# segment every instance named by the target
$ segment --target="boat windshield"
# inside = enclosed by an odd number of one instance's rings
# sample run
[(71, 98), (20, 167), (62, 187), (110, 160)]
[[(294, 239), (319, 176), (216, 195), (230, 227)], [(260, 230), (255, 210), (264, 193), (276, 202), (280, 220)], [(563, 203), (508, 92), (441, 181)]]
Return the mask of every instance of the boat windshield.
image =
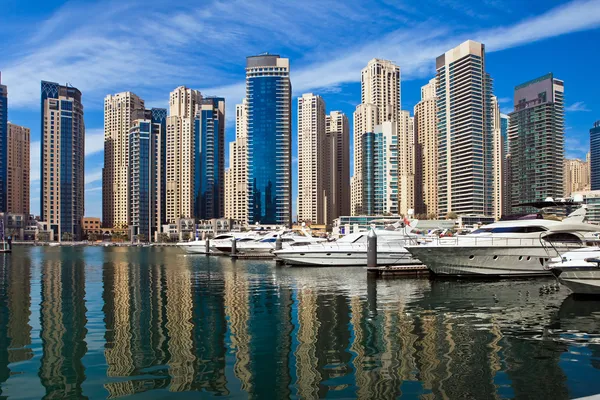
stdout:
[(234, 237), (230, 235), (229, 235), (220, 235), (216, 236), (213, 240), (219, 240), (230, 239)]
[(471, 235), (475, 234), (490, 233), (536, 233), (543, 232), (547, 231), (547, 228), (540, 226), (515, 226), (511, 227), (486, 227), (480, 228), (470, 233)]

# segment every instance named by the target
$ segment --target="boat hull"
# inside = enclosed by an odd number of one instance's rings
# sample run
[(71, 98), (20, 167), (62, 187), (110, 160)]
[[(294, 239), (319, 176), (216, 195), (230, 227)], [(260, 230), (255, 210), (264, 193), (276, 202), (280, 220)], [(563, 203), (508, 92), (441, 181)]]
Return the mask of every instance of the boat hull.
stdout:
[(554, 272), (558, 271), (558, 279), (560, 283), (568, 287), (574, 294), (581, 295), (600, 295), (600, 269), (594, 265), (589, 267), (568, 267), (563, 269), (559, 268), (552, 269)]
[(420, 246), (406, 248), (410, 253), (428, 267), (432, 273), (439, 276), (456, 277), (504, 278), (546, 276), (552, 274), (545, 266), (552, 256), (543, 247), (535, 246), (510, 246), (502, 247), (498, 246), (490, 247), (475, 246), (471, 247), (441, 246)]
[[(335, 267), (363, 267), (367, 266), (367, 254), (366, 250), (360, 250), (358, 251), (349, 249), (345, 251), (326, 250), (319, 252), (291, 252), (277, 253), (277, 258), (289, 265), (294, 266)], [(411, 256), (408, 252), (399, 250), (395, 252), (383, 252), (379, 251), (377, 257), (377, 266), (383, 266), (416, 265), (422, 265), (422, 263)]]

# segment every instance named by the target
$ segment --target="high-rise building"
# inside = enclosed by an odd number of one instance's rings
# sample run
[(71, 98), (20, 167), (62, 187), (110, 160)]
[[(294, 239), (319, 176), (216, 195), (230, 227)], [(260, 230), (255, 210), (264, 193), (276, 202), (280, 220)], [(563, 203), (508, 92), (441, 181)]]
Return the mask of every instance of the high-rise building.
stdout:
[(415, 205), (415, 166), (416, 162), (415, 155), (415, 141), (414, 118), (410, 116), (410, 112), (402, 110), (399, 114), (399, 119), (397, 139), (397, 171), (398, 175), (397, 182), (398, 211), (397, 212), (405, 216), (410, 213), (414, 213)]
[(224, 217), (224, 151), (225, 129), (225, 98), (207, 97), (202, 100), (196, 113), (195, 124), (195, 152), (194, 156), (195, 162), (195, 182), (194, 186), (195, 194), (195, 200), (194, 213), (195, 217), (203, 220)]
[(235, 141), (230, 143), (229, 154), (229, 167), (225, 174), (225, 217), (231, 219), (247, 224), (248, 220), (248, 192), (247, 169), (247, 103), (245, 98), (242, 104), (236, 105), (236, 137)]
[(438, 165), (438, 214), (445, 217), (448, 213), (493, 215), (493, 157), (492, 134), (492, 107), (491, 103), (492, 81), (485, 69), (485, 48), (483, 44), (469, 40), (450, 50), (436, 59), (437, 81)]
[(129, 225), (132, 235), (136, 235), (142, 240), (153, 240), (155, 232), (158, 232), (163, 221), (162, 203), (161, 199), (163, 156), (162, 155), (166, 116), (166, 109), (153, 108), (152, 110), (135, 110), (132, 114), (132, 125), (130, 129), (128, 149), (128, 173), (130, 177), (130, 182), (128, 188), (129, 210)]
[(514, 207), (515, 205), (543, 200), (548, 197), (562, 198), (564, 189), (563, 183), (564, 153), (564, 83), (550, 73), (517, 86), (514, 93), (514, 111), (510, 114), (509, 137), (511, 162), (511, 195), (512, 213), (529, 213), (538, 211), (532, 207)]
[(7, 124), (8, 124), (7, 114), (8, 110), (8, 94), (7, 87), (1, 84), (1, 73), (0, 76), (0, 212), (6, 212), (7, 208), (7, 194), (8, 188), (7, 177), (8, 173), (7, 169), (8, 165), (8, 146), (7, 142), (8, 128)]
[(492, 95), (492, 137), (493, 159), (493, 216), (497, 219), (501, 218), (505, 209), (504, 202), (506, 198), (504, 191), (506, 190), (505, 184), (506, 180), (506, 149), (507, 145), (506, 126), (501, 113), (497, 97)]
[(414, 122), (416, 139), (415, 184), (415, 213), (430, 216), (436, 218), (438, 214), (438, 148), (436, 94), (436, 79), (434, 78), (421, 88), (421, 100), (414, 108)]
[[(354, 175), (351, 180), (351, 215), (358, 215), (367, 213), (365, 203), (364, 181), (365, 173), (362, 169), (364, 165), (372, 165), (373, 159), (367, 162), (363, 159), (366, 155), (362, 148), (363, 136), (368, 133), (373, 136), (376, 126), (388, 121), (392, 121), (399, 126), (400, 100), (401, 96), (400, 87), (400, 68), (392, 62), (387, 60), (372, 59), (361, 72), (361, 103), (356, 109), (354, 113)], [(393, 130), (397, 134), (398, 126)]]
[(202, 97), (199, 91), (180, 86), (170, 93), (170, 107), (166, 125), (166, 184), (165, 188), (166, 192), (166, 222), (174, 223), (181, 218), (190, 218), (194, 216), (195, 193), (194, 185), (195, 161), (195, 119), (196, 113), (202, 101)]
[(81, 100), (81, 91), (71, 86), (63, 86), (53, 82), (41, 81), (41, 161), (40, 165), (41, 189), (41, 220), (48, 222), (56, 237), (65, 238), (80, 239), (82, 234), (81, 222), (84, 215), (84, 175), (85, 137), (84, 112)]
[(250, 224), (261, 223), (291, 225), (291, 113), (291, 89), (289, 60), (276, 55), (247, 56), (246, 73), (247, 126), (247, 170), (249, 195), (248, 200), (248, 218)]
[(575, 192), (590, 191), (590, 165), (589, 160), (584, 161), (579, 159), (564, 159), (564, 186), (563, 195), (567, 197), (571, 196), (571, 193)]
[(600, 119), (594, 123), (594, 124), (590, 131), (590, 160), (591, 190), (600, 190)]
[(325, 103), (321, 97), (311, 93), (307, 93), (298, 98), (298, 222), (321, 224), (325, 223), (326, 203), (327, 199), (325, 191), (325, 154), (324, 150), (326, 129), (325, 122)]
[(9, 121), (7, 142), (8, 146), (7, 156), (7, 183), (8, 187), (7, 194), (7, 207), (6, 211), (10, 213), (22, 214), (26, 216), (30, 215), (30, 129), (25, 127), (12, 124)]
[(326, 196), (325, 203), (325, 223), (329, 225), (338, 217), (350, 215), (350, 186), (349, 163), (349, 122), (347, 116), (339, 111), (333, 111), (325, 117), (325, 139), (323, 147), (324, 151), (324, 189)]
[(506, 215), (510, 214), (511, 204), (511, 196), (510, 183), (511, 179), (510, 172), (510, 148), (508, 138), (508, 128), (510, 119), (508, 115), (500, 113), (500, 130), (503, 155), (502, 180), (502, 210), (501, 215)]
[(130, 130), (133, 120), (133, 115), (136, 110), (144, 110), (144, 100), (129, 91), (106, 96), (104, 102), (104, 161), (102, 185), (102, 198), (103, 202), (102, 219), (104, 227), (111, 228), (126, 228), (129, 223), (130, 202), (128, 197), (130, 184), (129, 163), (129, 142)]

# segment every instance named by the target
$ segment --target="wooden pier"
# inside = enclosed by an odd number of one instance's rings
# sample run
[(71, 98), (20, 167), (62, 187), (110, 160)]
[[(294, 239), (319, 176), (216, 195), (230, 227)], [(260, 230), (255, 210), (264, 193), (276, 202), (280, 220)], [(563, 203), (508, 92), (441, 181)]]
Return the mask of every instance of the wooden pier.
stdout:
[(392, 277), (396, 276), (409, 277), (428, 277), (430, 273), (429, 269), (424, 265), (410, 265), (408, 266), (392, 266), (370, 267), (366, 268), (368, 273), (380, 277)]

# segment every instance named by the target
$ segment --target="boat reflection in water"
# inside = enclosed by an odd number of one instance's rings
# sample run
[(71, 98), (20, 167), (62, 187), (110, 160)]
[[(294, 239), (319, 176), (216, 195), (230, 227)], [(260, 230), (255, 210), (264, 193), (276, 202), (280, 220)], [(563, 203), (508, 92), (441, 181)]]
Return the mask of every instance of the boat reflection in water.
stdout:
[(272, 262), (236, 261), (226, 258), (190, 257), (174, 249), (57, 247), (53, 248), (17, 248), (9, 258), (0, 258), (0, 397), (56, 398), (73, 397), (115, 398), (141, 393), (163, 399), (173, 392), (219, 396), (267, 398), (509, 398), (518, 397), (563, 399), (600, 393), (600, 346), (598, 342), (600, 305), (568, 297), (566, 289), (538, 295), (540, 285), (554, 281), (442, 282), (423, 280), (376, 280), (367, 278), (364, 270), (331, 268), (313, 269), (277, 268)]

